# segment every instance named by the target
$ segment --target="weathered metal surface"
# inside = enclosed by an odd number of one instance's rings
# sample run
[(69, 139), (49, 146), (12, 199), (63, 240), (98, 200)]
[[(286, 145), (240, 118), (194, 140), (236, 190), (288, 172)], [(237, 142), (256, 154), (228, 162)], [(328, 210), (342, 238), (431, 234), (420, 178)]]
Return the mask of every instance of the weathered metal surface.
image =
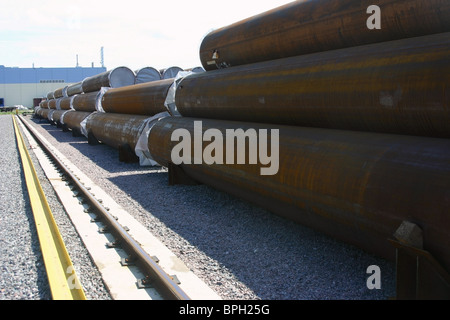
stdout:
[(150, 82), (126, 87), (113, 89), (108, 90), (102, 97), (102, 106), (105, 112), (110, 113), (117, 113), (143, 115), (154, 115), (166, 111), (164, 104), (169, 89), (173, 83), (173, 80), (170, 79), (164, 80)]
[(54, 111), (57, 107), (57, 99), (52, 99), (48, 101), (48, 108), (50, 109), (54, 109)]
[(182, 116), (270, 123), (340, 129), (430, 136), (450, 138), (450, 62), (450, 32), (440, 34), (356, 47), (270, 61), (191, 75), (185, 78), (178, 87), (176, 94), (176, 105)]
[(136, 84), (135, 83), (135, 79), (136, 75), (132, 70), (126, 67), (118, 67), (116, 68), (97, 75), (86, 78), (82, 81), (82, 89), (84, 93), (96, 92), (100, 90), (104, 87), (111, 88), (117, 88)]
[(116, 114), (104, 113), (94, 113), (88, 119), (86, 125), (86, 129), (88, 133), (93, 135), (97, 140), (101, 142), (117, 149), (124, 146), (129, 146), (133, 151), (141, 132), (142, 126), (148, 117), (139, 115)]
[[(212, 70), (226, 66), (235, 66), (329, 50), (431, 34), (450, 31), (450, 2), (446, 0), (381, 0), (377, 1), (367, 0), (317, 0), (313, 1), (296, 1), (211, 32), (203, 39), (200, 50), (200, 58), (205, 70)], [(366, 10), (372, 5), (378, 5), (381, 10), (381, 29), (371, 30), (367, 27), (367, 21), (370, 17)]]
[(54, 93), (55, 92), (51, 91), (47, 93), (47, 99), (50, 100), (54, 99), (55, 97), (54, 98)]
[(41, 100), (40, 107), (43, 108), (48, 109), (48, 100), (43, 100), (42, 102)]
[(64, 115), (64, 123), (69, 129), (74, 130), (78, 132), (81, 132), (81, 122), (90, 115), (93, 113), (89, 112), (86, 112), (74, 111), (68, 113)]
[(70, 110), (71, 108), (71, 102), (73, 98), (74, 100), (74, 96), (70, 97), (67, 97), (61, 98), (60, 103), (60, 109), (63, 110)]
[(76, 95), (73, 100), (73, 107), (76, 111), (93, 112), (97, 110), (96, 107), (97, 100), (99, 95), (99, 92), (90, 92), (92, 93), (87, 93)]
[[(389, 259), (394, 259), (395, 249), (387, 242), (404, 220), (412, 221), (423, 229), (424, 249), (433, 254), (440, 263), (450, 270), (450, 150), (450, 139), (443, 139), (337, 130), (200, 119), (202, 122), (202, 130), (197, 130), (197, 136), (212, 128), (220, 130), (225, 145), (227, 129), (279, 129), (279, 172), (272, 176), (261, 176), (260, 171), (261, 165), (238, 164), (180, 165), (186, 174), (198, 181), (252, 202), (277, 214)], [(194, 118), (171, 117), (160, 120), (152, 129), (149, 138), (149, 150), (156, 162), (169, 167), (172, 149), (179, 143), (171, 141), (173, 130), (185, 128), (189, 131), (194, 146)], [(211, 143), (204, 141), (202, 150)], [(224, 148), (224, 160), (228, 151)], [(196, 154), (192, 151), (192, 160)]]
[(56, 98), (60, 98), (67, 97), (67, 92), (68, 86), (66, 86), (61, 88), (60, 88), (54, 91), (54, 97)]
[(41, 112), (40, 116), (44, 119), (48, 119), (48, 114), (50, 113), (51, 109), (42, 109)]
[(58, 124), (60, 122), (61, 116), (68, 110), (55, 110), (52, 114), (52, 121)]
[(67, 94), (69, 97), (72, 96), (79, 94), (82, 94), (83, 92), (82, 86), (82, 82), (78, 82), (78, 83), (73, 84), (69, 86), (68, 86), (67, 90)]

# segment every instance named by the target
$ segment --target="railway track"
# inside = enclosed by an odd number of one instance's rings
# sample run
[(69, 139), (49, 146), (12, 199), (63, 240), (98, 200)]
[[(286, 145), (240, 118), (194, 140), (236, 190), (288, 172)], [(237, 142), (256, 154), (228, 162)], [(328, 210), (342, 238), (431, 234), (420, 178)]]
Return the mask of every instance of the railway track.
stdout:
[[(121, 296), (125, 299), (132, 298), (144, 299), (171, 300), (211, 299), (220, 300), (217, 296), (195, 277), (181, 262), (175, 263), (178, 274), (169, 274), (171, 268), (167, 263), (163, 267), (161, 261), (166, 260), (171, 260), (173, 265), (174, 256), (166, 257), (171, 254), (157, 247), (158, 256), (149, 253), (149, 249), (142, 244), (149, 238), (154, 242), (158, 242), (141, 231), (137, 232), (138, 227), (131, 228), (122, 223), (134, 223), (126, 218), (120, 210), (112, 210), (117, 206), (105, 200), (106, 195), (102, 195), (103, 201), (99, 196), (100, 191), (91, 186), (86, 177), (80, 178), (82, 174), (70, 163), (49, 146), (45, 139), (36, 132), (22, 116), (14, 116), (14, 122), (19, 123), (30, 141), (36, 141), (35, 148), (42, 152), (54, 166), (54, 174), (60, 177), (50, 177), (51, 173), (45, 172), (53, 184), (57, 180), (65, 186), (65, 190), (60, 190), (58, 195), (66, 210), (76, 207), (77, 201), (84, 214), (84, 222), (87, 218), (91, 225), (96, 225), (98, 235), (110, 240), (102, 244), (97, 240), (91, 245), (98, 247), (92, 251), (103, 249), (109, 251), (114, 250), (119, 253), (114, 257), (120, 257), (121, 269), (130, 269), (133, 274), (137, 276), (135, 283), (135, 290), (146, 291), (144, 295)], [(124, 277), (113, 273), (109, 270), (109, 277), (118, 283), (125, 282)], [(120, 293), (113, 290), (121, 290), (120, 284), (116, 289), (111, 289), (113, 298), (121, 298)], [(79, 212), (70, 218), (75, 225), (80, 216)], [(78, 300), (84, 297), (74, 296), (73, 299)], [(79, 235), (87, 231), (80, 231), (76, 225)], [(70, 299), (67, 295), (61, 299)], [(107, 262), (100, 262), (100, 266)], [(73, 275), (69, 280), (73, 281)], [(45, 200), (45, 196), (40, 199)], [(153, 244), (156, 248), (158, 244)], [(157, 258), (161, 254), (161, 259)], [(110, 270), (118, 270), (114, 268)]]

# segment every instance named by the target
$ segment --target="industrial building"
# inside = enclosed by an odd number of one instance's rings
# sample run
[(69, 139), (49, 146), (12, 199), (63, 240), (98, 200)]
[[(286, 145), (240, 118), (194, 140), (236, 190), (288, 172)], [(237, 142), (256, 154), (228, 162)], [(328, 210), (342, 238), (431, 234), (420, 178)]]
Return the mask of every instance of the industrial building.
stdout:
[(87, 77), (93, 76), (107, 71), (105, 67), (97, 67), (85, 68), (81, 67), (59, 68), (29, 68), (7, 67), (0, 65), (0, 107), (7, 106), (22, 105), (29, 108), (37, 105), (49, 92), (68, 85), (82, 81)]

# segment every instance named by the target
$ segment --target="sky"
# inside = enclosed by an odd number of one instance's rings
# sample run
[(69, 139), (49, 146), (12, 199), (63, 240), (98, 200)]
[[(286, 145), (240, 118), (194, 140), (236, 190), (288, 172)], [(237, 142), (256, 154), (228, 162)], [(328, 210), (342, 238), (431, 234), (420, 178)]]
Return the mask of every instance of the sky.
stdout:
[(201, 66), (199, 51), (203, 38), (212, 31), (291, 2), (293, 0), (230, 0), (224, 1), (202, 0), (166, 0), (162, 1), (146, 0), (58, 0), (0, 0), (0, 65), (7, 67), (36, 68), (43, 67), (75, 67), (77, 63), (82, 67), (101, 66), (101, 47), (104, 47), (104, 64), (108, 70), (121, 66), (125, 66), (135, 70), (145, 67), (152, 67), (160, 69), (176, 66), (185, 69)]

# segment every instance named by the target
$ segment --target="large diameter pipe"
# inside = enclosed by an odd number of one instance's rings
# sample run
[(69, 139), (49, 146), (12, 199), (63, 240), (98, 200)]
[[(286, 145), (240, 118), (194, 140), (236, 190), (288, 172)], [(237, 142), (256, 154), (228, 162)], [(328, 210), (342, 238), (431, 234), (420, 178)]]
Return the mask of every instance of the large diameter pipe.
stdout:
[(136, 84), (146, 83), (149, 82), (158, 81), (162, 79), (161, 77), (161, 73), (156, 69), (152, 67), (145, 67), (135, 71), (136, 77), (135, 85)]
[(81, 133), (81, 124), (86, 118), (92, 114), (91, 112), (72, 111), (67, 113), (64, 116), (64, 124), (70, 129)]
[(87, 119), (86, 126), (86, 130), (88, 134), (92, 134), (97, 140), (105, 144), (118, 149), (122, 146), (127, 145), (133, 150), (135, 149), (143, 125), (148, 116), (102, 113), (94, 113)]
[(46, 109), (50, 108), (48, 106), (48, 104), (49, 100), (43, 100), (42, 102), (41, 100), (40, 107)]
[(176, 92), (176, 107), (183, 116), (242, 121), (270, 123), (340, 129), (429, 136), (450, 138), (450, 86), (450, 32), (433, 35), (305, 55), (191, 75), (183, 79)]
[(72, 109), (71, 104), (71, 103), (75, 96), (71, 96), (73, 97), (67, 97), (61, 98), (60, 103), (60, 109), (63, 110), (68, 110)]
[[(446, 0), (381, 0), (377, 1), (367, 0), (317, 0), (313, 1), (296, 1), (211, 32), (203, 39), (200, 49), (200, 59), (206, 71), (224, 67), (241, 65), (342, 48), (450, 31), (450, 2)], [(372, 15), (367, 14), (369, 7), (376, 4), (381, 10), (381, 29), (370, 30), (367, 25)]]
[(141, 115), (148, 115), (152, 116), (159, 113), (166, 111), (165, 105), (164, 104), (169, 90), (173, 83), (173, 79), (169, 79), (167, 80), (163, 80), (150, 82), (136, 85), (113, 89), (108, 90), (103, 96), (101, 101), (103, 110), (108, 113), (117, 113)]
[(82, 83), (82, 89), (84, 93), (95, 92), (100, 90), (104, 87), (111, 88), (117, 88), (136, 84), (135, 83), (135, 73), (130, 69), (126, 67), (118, 67), (116, 68), (97, 75), (84, 79)]
[(78, 95), (76, 95), (73, 99), (73, 108), (77, 111), (92, 112), (97, 111), (96, 106), (100, 92), (92, 92), (90, 93), (86, 93)]
[(182, 68), (175, 66), (164, 69), (161, 69), (160, 72), (161, 74), (161, 78), (165, 80), (166, 79), (171, 79), (176, 78), (176, 77), (180, 71), (181, 73), (183, 70)]
[[(193, 179), (254, 203), (288, 219), (307, 226), (386, 258), (393, 259), (395, 251), (388, 242), (404, 219), (420, 225), (424, 232), (424, 249), (429, 251), (450, 271), (450, 140), (444, 139), (324, 129), (176, 117), (170, 117), (161, 120), (154, 125), (149, 136), (149, 151), (155, 161), (164, 166), (177, 161), (172, 156), (172, 152), (185, 156), (190, 160), (181, 165), (182, 170)], [(234, 136), (237, 129), (256, 130), (260, 149), (265, 135), (261, 129), (267, 129), (269, 134), (267, 148), (271, 157), (271, 167), (275, 164), (278, 157), (279, 171), (274, 175), (261, 175), (263, 164), (249, 165), (248, 142), (245, 149), (225, 147), (229, 138)], [(236, 155), (246, 150), (245, 164), (217, 164), (217, 160), (210, 165), (206, 164), (208, 158), (223, 152), (223, 163), (239, 163), (225, 160), (232, 151)], [(272, 143), (278, 141), (273, 130), (279, 129), (279, 157), (274, 156), (277, 150)], [(180, 143), (188, 145), (180, 152)], [(217, 148), (211, 148), (211, 141), (215, 141)], [(202, 137), (209, 129), (209, 137)], [(194, 123), (201, 120), (200, 127)], [(264, 163), (260, 156), (258, 163)], [(181, 129), (181, 134), (174, 131)], [(195, 144), (200, 152), (196, 152)]]
[(52, 121), (56, 123), (59, 123), (62, 115), (68, 110), (55, 110), (52, 114)]
[(67, 94), (69, 97), (72, 96), (79, 94), (82, 94), (83, 92), (82, 86), (82, 82), (79, 82), (68, 86), (67, 90)]
[(52, 99), (50, 100), (49, 100), (48, 104), (48, 108), (51, 109), (55, 110), (56, 108), (57, 110), (57, 99)]

